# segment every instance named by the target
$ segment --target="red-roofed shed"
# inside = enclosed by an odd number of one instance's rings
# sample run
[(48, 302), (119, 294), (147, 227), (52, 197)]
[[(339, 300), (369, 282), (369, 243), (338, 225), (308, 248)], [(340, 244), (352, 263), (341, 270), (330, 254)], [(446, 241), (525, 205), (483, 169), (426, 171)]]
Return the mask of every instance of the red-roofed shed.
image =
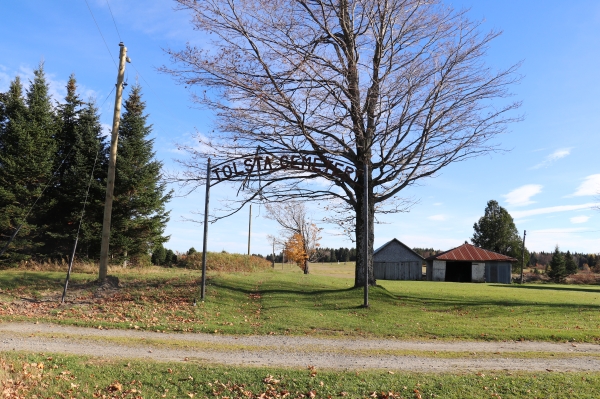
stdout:
[(433, 281), (476, 282), (511, 283), (511, 277), (512, 263), (516, 262), (516, 259), (508, 256), (474, 246), (465, 242), (465, 244), (445, 252), (427, 258), (427, 280)]

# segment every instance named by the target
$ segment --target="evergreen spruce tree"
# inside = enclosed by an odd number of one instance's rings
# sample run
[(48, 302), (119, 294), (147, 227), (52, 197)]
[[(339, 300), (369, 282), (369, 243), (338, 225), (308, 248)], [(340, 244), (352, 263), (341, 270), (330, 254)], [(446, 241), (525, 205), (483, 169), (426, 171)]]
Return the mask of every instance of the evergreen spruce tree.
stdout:
[(113, 209), (111, 232), (111, 252), (118, 257), (131, 259), (135, 262), (144, 259), (144, 263), (149, 262), (149, 253), (169, 239), (163, 235), (166, 224), (169, 219), (165, 206), (172, 196), (172, 192), (166, 192), (166, 184), (162, 181), (161, 174), (162, 163), (154, 159), (153, 139), (148, 139), (152, 129), (147, 123), (148, 115), (144, 115), (145, 105), (141, 97), (141, 86), (134, 85), (125, 103), (125, 109), (120, 122)]
[(558, 247), (556, 245), (554, 253), (550, 262), (548, 266), (547, 274), (554, 282), (558, 283), (564, 280), (567, 275), (565, 264), (565, 260), (563, 256), (560, 252)]
[[(523, 258), (523, 253), (522, 241), (512, 217), (505, 208), (501, 207), (496, 200), (489, 200), (484, 212), (484, 216), (480, 218), (478, 222), (474, 224), (474, 233), (471, 239), (473, 244), (482, 248), (516, 258), (518, 261), (519, 268)], [(529, 251), (525, 247), (525, 266), (529, 261)]]
[[(58, 105), (59, 128), (56, 135), (57, 153), (55, 166), (59, 171), (51, 192), (52, 206), (48, 222), (45, 251), (49, 255), (62, 258), (70, 256), (90, 181), (91, 183), (78, 246), (78, 254), (88, 258), (97, 258), (101, 232), (102, 214), (106, 168), (107, 146), (103, 139), (98, 112), (91, 100), (87, 105), (78, 96), (75, 78), (72, 74), (67, 84), (67, 94), (64, 104)], [(95, 174), (91, 180), (92, 169)]]
[(167, 255), (167, 251), (162, 244), (159, 244), (154, 250), (151, 258), (152, 264), (160, 266), (164, 266), (165, 264), (166, 259)]
[(44, 188), (51, 181), (54, 164), (56, 121), (42, 64), (34, 72), (35, 76), (23, 99), (22, 86), (18, 77), (12, 82), (9, 91), (5, 96), (4, 119), (2, 126), (0, 160), (0, 235), (4, 243), (19, 226), (24, 224), (3, 258), (12, 263), (35, 256), (43, 242), (43, 222), (48, 209), (48, 198), (41, 198), (29, 214), (27, 212), (41, 194)]
[(566, 275), (571, 275), (577, 273), (578, 269), (578, 265), (577, 264), (574, 260), (572, 255), (571, 254), (568, 250), (564, 257), (565, 261), (565, 267)]

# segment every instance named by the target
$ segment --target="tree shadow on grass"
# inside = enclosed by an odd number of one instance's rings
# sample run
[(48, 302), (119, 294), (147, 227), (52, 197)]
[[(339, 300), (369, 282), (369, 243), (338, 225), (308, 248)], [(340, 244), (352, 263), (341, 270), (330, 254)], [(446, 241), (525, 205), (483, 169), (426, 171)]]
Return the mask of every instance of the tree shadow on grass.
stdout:
[[(248, 288), (239, 284), (235, 285), (230, 283), (224, 284), (214, 280), (210, 285), (213, 289), (214, 288), (238, 292), (246, 295), (250, 295), (259, 293), (263, 296), (272, 295), (285, 295), (298, 296), (301, 301), (317, 301), (320, 297), (321, 304), (318, 309), (327, 310), (350, 310), (365, 309), (362, 304), (363, 296), (363, 287), (352, 287), (335, 289), (323, 288), (312, 288), (300, 287), (297, 289), (275, 288), (266, 288), (263, 286), (258, 290)], [(385, 288), (380, 286), (370, 288), (371, 292), (370, 296), (372, 299), (386, 297), (386, 300), (395, 300), (395, 295), (391, 293)], [(270, 302), (268, 309), (288, 308), (294, 306), (298, 306), (297, 301), (289, 304), (274, 305)], [(356, 299), (356, 305), (346, 306), (341, 306), (334, 302), (353, 300)], [(348, 294), (357, 293), (356, 298)]]
[(546, 290), (570, 291), (579, 292), (585, 292), (593, 294), (597, 294), (600, 293), (600, 286), (595, 286), (591, 289), (590, 286), (585, 287), (571, 286), (558, 286), (554, 285), (550, 286), (540, 285), (497, 285), (493, 284), (489, 287), (496, 287), (516, 289)]

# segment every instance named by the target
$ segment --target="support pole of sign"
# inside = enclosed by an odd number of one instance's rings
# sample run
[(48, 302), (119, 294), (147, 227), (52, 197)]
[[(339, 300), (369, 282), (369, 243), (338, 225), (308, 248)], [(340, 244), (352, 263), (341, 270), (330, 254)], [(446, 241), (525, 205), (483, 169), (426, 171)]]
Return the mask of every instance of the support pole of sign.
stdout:
[(520, 284), (523, 284), (524, 282), (524, 269), (525, 263), (524, 265), (525, 259), (525, 246), (526, 230), (524, 230), (523, 242), (522, 249), (522, 260), (521, 269)]
[(202, 271), (201, 294), (201, 301), (205, 301), (206, 281), (206, 265), (207, 243), (208, 221), (210, 190), (211, 159), (209, 157), (207, 164), (206, 189), (204, 219), (203, 245), (202, 262)]
[(249, 215), (248, 234), (248, 256), (250, 256), (250, 252), (251, 246), (250, 248), (251, 242), (251, 234), (252, 208), (252, 204), (250, 204)]
[(364, 302), (363, 307), (369, 307), (368, 295), (369, 287), (369, 218), (369, 188), (368, 181), (369, 171), (368, 160), (366, 160), (364, 166), (364, 201), (363, 199), (364, 214), (363, 218), (364, 222)]

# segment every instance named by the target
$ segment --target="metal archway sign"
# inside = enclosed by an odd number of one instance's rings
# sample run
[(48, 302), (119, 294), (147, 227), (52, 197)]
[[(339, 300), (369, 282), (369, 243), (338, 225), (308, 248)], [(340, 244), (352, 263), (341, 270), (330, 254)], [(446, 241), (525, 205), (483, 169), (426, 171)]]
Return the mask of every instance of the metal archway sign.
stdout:
[[(347, 162), (335, 158), (328, 154), (303, 150), (295, 151), (276, 149), (268, 149), (258, 146), (254, 152), (230, 158), (211, 166), (211, 157), (207, 161), (206, 184), (203, 239), (202, 264), (201, 301), (205, 301), (206, 285), (206, 264), (209, 204), (210, 198), (210, 188), (225, 181), (242, 183), (238, 191), (248, 186), (251, 179), (261, 180), (261, 177), (278, 172), (287, 172), (300, 174), (304, 172), (317, 174), (330, 180), (336, 179), (357, 182), (362, 175), (365, 187), (364, 208), (366, 247), (365, 256), (368, 257), (368, 235), (369, 231), (368, 214), (368, 167), (366, 163), (363, 171), (358, 170)], [(368, 267), (365, 266), (364, 307), (368, 307)], [(369, 265), (367, 257), (364, 265)]]

